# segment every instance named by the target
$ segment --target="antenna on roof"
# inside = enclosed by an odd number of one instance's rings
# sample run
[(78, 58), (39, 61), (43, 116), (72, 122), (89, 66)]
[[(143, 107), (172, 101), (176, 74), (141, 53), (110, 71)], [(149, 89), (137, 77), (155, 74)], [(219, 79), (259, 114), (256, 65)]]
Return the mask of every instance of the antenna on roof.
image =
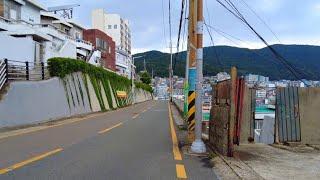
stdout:
[(81, 6), (78, 4), (72, 4), (70, 5), (56, 6), (52, 7), (48, 7), (48, 11), (50, 12), (54, 12), (54, 14), (58, 14), (56, 13), (60, 12), (62, 17), (66, 19), (66, 18), (71, 19), (72, 19), (73, 15), (73, 8)]

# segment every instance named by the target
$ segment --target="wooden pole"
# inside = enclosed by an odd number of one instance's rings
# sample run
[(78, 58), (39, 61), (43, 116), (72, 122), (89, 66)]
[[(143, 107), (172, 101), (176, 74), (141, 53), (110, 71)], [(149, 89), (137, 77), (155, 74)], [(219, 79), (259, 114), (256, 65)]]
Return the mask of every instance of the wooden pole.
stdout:
[(231, 157), (233, 156), (234, 146), (233, 148), (234, 141), (233, 143), (235, 125), (236, 117), (236, 97), (237, 79), (237, 71), (236, 67), (232, 67), (231, 70), (231, 79), (230, 98), (230, 109), (229, 124), (228, 147), (228, 156)]

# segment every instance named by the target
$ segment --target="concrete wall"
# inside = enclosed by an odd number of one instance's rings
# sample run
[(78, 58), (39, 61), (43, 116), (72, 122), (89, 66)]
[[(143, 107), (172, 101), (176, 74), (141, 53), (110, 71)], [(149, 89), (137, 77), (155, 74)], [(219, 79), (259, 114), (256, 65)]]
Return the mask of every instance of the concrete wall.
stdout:
[(148, 92), (145, 91), (141, 89), (137, 89), (136, 87), (135, 92), (135, 99), (134, 97), (135, 103), (138, 103), (143, 102), (147, 100), (151, 100), (152, 99), (152, 95)]
[(301, 133), (301, 142), (304, 144), (320, 144), (320, 88), (299, 88), (299, 109), (300, 113)]
[[(59, 40), (59, 41), (63, 41), (61, 43), (62, 46), (57, 50), (51, 47), (53, 47), (51, 42), (46, 42), (44, 43), (45, 47), (44, 60), (46, 63), (48, 59), (56, 57), (66, 57), (76, 59), (77, 55), (76, 48), (76, 44), (72, 42), (69, 40)], [(58, 39), (57, 38), (56, 41), (57, 43), (58, 41)]]
[(104, 26), (105, 28), (104, 10), (102, 9), (97, 9), (93, 10), (91, 15), (92, 21), (92, 27), (96, 29), (98, 29), (102, 31), (106, 30), (105, 29)]
[[(89, 77), (80, 73), (75, 73), (69, 75), (63, 79), (55, 78), (43, 81), (36, 81), (14, 82), (9, 85), (8, 92), (4, 95), (2, 97), (0, 101), (0, 128), (34, 124), (67, 117), (101, 111), (100, 105), (92, 84)], [(136, 98), (136, 103), (152, 99), (152, 95), (140, 89), (136, 89), (135, 100)], [(104, 103), (107, 110), (110, 108), (107, 102), (107, 97), (102, 87), (101, 89)], [(116, 97), (112, 95), (113, 108), (117, 108)], [(86, 78), (87, 80), (87, 88), (86, 85)]]
[(70, 116), (70, 112), (65, 94), (63, 83), (59, 78), (54, 78), (46, 81), (36, 82), (17, 82), (11, 83), (7, 94), (3, 98), (0, 103), (0, 127), (6, 127), (29, 124), (32, 124), (47, 120), (61, 118)]
[(26, 1), (26, 5), (22, 6), (21, 9), (21, 19), (29, 23), (34, 24), (40, 24), (40, 9), (37, 7)]
[[(20, 61), (25, 62), (25, 61), (34, 62), (35, 58), (35, 41), (33, 41), (31, 37), (25, 37), (17, 38), (6, 34), (0, 33), (0, 58), (2, 59), (6, 58), (12, 60)], [(18, 49), (19, 53), (16, 53)]]

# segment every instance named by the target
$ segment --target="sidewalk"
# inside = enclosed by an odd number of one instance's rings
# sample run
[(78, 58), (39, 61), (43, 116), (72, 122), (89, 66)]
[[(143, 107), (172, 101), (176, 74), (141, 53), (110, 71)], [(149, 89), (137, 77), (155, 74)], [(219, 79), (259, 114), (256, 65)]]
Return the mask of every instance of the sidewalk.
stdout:
[(263, 178), (272, 180), (277, 179), (306, 179), (311, 180), (315, 179), (320, 179), (320, 151), (317, 150), (311, 147), (303, 146), (295, 147), (291, 147), (278, 145), (277, 147), (273, 147), (269, 145), (263, 144), (248, 144), (244, 145), (237, 146), (233, 157), (243, 162)]
[(171, 107), (174, 120), (176, 125), (176, 129), (177, 135), (179, 142), (179, 147), (181, 150), (183, 154), (183, 160), (186, 167), (186, 170), (188, 175), (188, 179), (193, 180), (205, 180), (212, 179), (210, 180), (222, 179), (217, 176), (216, 172), (212, 167), (210, 159), (211, 158), (207, 155), (209, 154), (199, 155), (190, 154), (189, 149), (191, 145), (187, 140), (187, 131), (184, 120), (183, 119), (179, 111), (176, 106), (172, 104)]

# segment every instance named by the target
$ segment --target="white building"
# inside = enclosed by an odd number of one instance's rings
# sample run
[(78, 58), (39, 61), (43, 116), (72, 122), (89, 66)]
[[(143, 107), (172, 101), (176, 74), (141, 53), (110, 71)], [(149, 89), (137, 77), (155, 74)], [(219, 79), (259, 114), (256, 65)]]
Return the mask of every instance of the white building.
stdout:
[(228, 73), (224, 72), (221, 72), (216, 75), (217, 79), (218, 82), (226, 80), (231, 79), (231, 77)]
[(130, 79), (131, 79), (131, 71), (132, 67), (131, 62), (131, 56), (128, 55), (125, 51), (121, 50), (117, 49), (119, 50), (116, 50), (116, 70), (118, 74), (126, 77)]
[[(47, 42), (53, 39), (48, 35), (39, 29), (34, 27), (33, 24), (40, 24), (40, 11), (46, 9), (34, 1), (26, 0), (15, 1), (13, 0), (3, 0), (0, 4), (0, 50), (0, 59), (5, 58), (13, 60), (35, 62), (40, 62), (41, 56), (40, 52), (45, 48), (41, 45)], [(18, 49), (19, 53), (16, 53)]]
[(259, 98), (266, 98), (267, 96), (267, 91), (264, 89), (258, 89), (260, 90), (256, 90), (256, 97)]
[(245, 81), (248, 83), (254, 84), (255, 83), (268, 83), (269, 81), (269, 77), (267, 77), (259, 75), (251, 74), (249, 74), (245, 76)]
[(131, 33), (128, 20), (121, 18), (119, 14), (111, 14), (107, 13), (102, 9), (97, 9), (92, 11), (92, 24), (93, 28), (98, 29), (104, 32), (111, 37), (115, 41), (116, 45), (116, 66), (118, 74), (125, 76), (130, 78), (131, 74), (131, 65), (132, 61), (131, 50)]
[(0, 58), (2, 59), (6, 58), (10, 60), (36, 62), (46, 62), (48, 58), (57, 57), (67, 57), (76, 59), (82, 55), (87, 58), (90, 54), (94, 54), (92, 45), (82, 40), (81, 33), (83, 27), (73, 22), (70, 22), (52, 13), (46, 11), (46, 8), (42, 6), (35, 0), (1, 0), (0, 3)]

